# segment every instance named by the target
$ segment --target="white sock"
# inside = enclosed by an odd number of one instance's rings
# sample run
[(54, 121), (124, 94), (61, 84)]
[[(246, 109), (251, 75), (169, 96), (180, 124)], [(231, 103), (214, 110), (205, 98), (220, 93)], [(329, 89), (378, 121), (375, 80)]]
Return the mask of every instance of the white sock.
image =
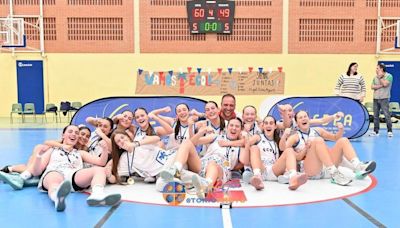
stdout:
[(208, 184), (209, 185), (210, 185), (214, 182), (213, 181), (209, 176), (207, 179), (206, 177), (206, 180)]
[(258, 168), (257, 168), (253, 170), (254, 175), (261, 175), (261, 170)]
[(175, 162), (174, 165), (176, 169), (180, 172), (181, 172), (183, 167), (182, 163), (178, 162)]
[(9, 173), (12, 173), (13, 171), (12, 166), (8, 166)]
[(251, 169), (252, 171), (251, 166), (244, 166), (244, 170), (247, 171), (245, 170), (250, 170), (251, 172)]
[(358, 157), (356, 157), (352, 159), (351, 162), (355, 169), (360, 163), (361, 163)]
[(49, 195), (51, 200), (55, 202), (57, 201), (57, 188), (53, 188), (50, 194)]
[(104, 193), (104, 186), (100, 185), (94, 185), (92, 188), (92, 194), (100, 194)]
[(291, 178), (297, 175), (297, 171), (294, 169), (290, 170), (289, 171), (289, 178)]
[(332, 175), (333, 174), (337, 171), (337, 168), (333, 165), (329, 167), (327, 167), (327, 171), (330, 172), (328, 173)]
[(32, 174), (30, 172), (26, 171), (25, 171), (21, 173), (20, 176), (22, 179), (26, 180), (32, 177)]

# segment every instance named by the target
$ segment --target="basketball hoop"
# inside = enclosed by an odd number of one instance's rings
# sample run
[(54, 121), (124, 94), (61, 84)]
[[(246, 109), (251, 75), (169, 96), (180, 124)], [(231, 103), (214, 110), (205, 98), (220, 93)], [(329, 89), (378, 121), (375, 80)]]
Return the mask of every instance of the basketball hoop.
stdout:
[(15, 48), (26, 47), (26, 37), (24, 31), (24, 19), (22, 18), (0, 18), (0, 42), (1, 48)]

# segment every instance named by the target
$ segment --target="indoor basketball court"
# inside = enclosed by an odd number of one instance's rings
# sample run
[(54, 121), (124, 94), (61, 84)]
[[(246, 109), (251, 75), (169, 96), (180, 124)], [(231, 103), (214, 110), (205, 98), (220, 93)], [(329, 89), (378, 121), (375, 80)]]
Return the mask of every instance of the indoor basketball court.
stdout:
[[(9, 227), (108, 227), (117, 226), (140, 227), (270, 227), (396, 227), (400, 201), (398, 194), (400, 179), (397, 165), (400, 161), (397, 145), (400, 141), (399, 121), (400, 117), (400, 0), (189, 0), (0, 0), (0, 95), (2, 99), (0, 110), (0, 224)], [(286, 159), (285, 170), (272, 181), (263, 179), (264, 189), (256, 191), (254, 183), (245, 180), (245, 172), (251, 169), (252, 179), (257, 175), (253, 149), (264, 143), (269, 149), (258, 149), (261, 153), (276, 152), (271, 142), (275, 143), (278, 157), (288, 156), (287, 147), (293, 147), (297, 175), (307, 176), (307, 181), (294, 191), (290, 189), (293, 180), (282, 183), (280, 178), (291, 172)], [(335, 170), (351, 181), (341, 186), (330, 171), (318, 150), (326, 150), (310, 138), (312, 126), (319, 127), (315, 136), (324, 138), (328, 147), (345, 136), (356, 153), (356, 158), (335, 165)], [(190, 162), (194, 155), (203, 166), (204, 153), (215, 143), (227, 157), (221, 165), (214, 159), (218, 171), (214, 180), (208, 164), (204, 175), (196, 170)], [(153, 175), (141, 168), (148, 160), (140, 160), (140, 148), (151, 148), (160, 148), (154, 159), (160, 169)], [(308, 170), (300, 160), (310, 159), (314, 150), (323, 165), (322, 177), (307, 174)], [(188, 162), (177, 166), (177, 160), (169, 160), (172, 153), (182, 153), (187, 141), (193, 142), (195, 149), (188, 151)], [(51, 166), (60, 159), (73, 166), (72, 151), (80, 163), (71, 177), (59, 170), (70, 168)], [(102, 151), (108, 150), (108, 155), (97, 154), (95, 166), (86, 166), (86, 162), (96, 139)], [(215, 181), (204, 198), (199, 195), (199, 184), (196, 180)], [(306, 111), (310, 127), (305, 140), (302, 123), (297, 118), (300, 111)], [(271, 124), (280, 140), (287, 135), (286, 149), (281, 149), (280, 141), (266, 137)], [(79, 170), (90, 170), (89, 189), (77, 178)], [(375, 161), (373, 168), (360, 177), (357, 168), (365, 161)], [(179, 168), (169, 181), (160, 185), (164, 170)], [(83, 124), (92, 136), (78, 148)], [(119, 196), (118, 201), (90, 199), (99, 195), (99, 186), (102, 196)], [(237, 166), (232, 166), (229, 153), (238, 147)], [(57, 173), (64, 179), (54, 187), (52, 174)], [(360, 84), (344, 87), (344, 81), (356, 78)], [(302, 139), (306, 148), (304, 157), (300, 157), (301, 150), (296, 150)], [(124, 153), (127, 160), (127, 176), (122, 174)], [(239, 116), (241, 129), (236, 131), (233, 122)], [(103, 129), (107, 117), (111, 123), (109, 132)], [(197, 177), (184, 178), (187, 168)], [(230, 107), (224, 100), (227, 95), (234, 100)], [(120, 184), (110, 184), (119, 172)], [(196, 135), (210, 144), (203, 148)], [(240, 145), (223, 145), (221, 138)], [(291, 136), (298, 136), (297, 144), (290, 145)], [(126, 133), (125, 145), (116, 138)], [(248, 107), (255, 111), (253, 118), (246, 114)], [(37, 188), (42, 188), (51, 190), (50, 196)], [(173, 138), (178, 143), (176, 147), (169, 147)], [(231, 172), (226, 180), (220, 172)], [(272, 118), (278, 122), (267, 123), (266, 118)], [(259, 135), (259, 141), (251, 141), (254, 135)], [(213, 140), (207, 141), (207, 136), (214, 134)], [(23, 180), (21, 187), (14, 179)], [(61, 150), (59, 159), (54, 150)], [(144, 111), (142, 116), (137, 115), (138, 110)], [(121, 127), (128, 118), (129, 125)], [(321, 132), (331, 132), (333, 137)], [(111, 159), (121, 159), (115, 164)]]

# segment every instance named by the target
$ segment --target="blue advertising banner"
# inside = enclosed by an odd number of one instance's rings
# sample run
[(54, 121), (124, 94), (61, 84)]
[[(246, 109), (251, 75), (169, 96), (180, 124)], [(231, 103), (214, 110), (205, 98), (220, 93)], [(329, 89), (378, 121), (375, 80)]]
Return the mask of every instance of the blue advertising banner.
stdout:
[(393, 77), (393, 79), (391, 91), (391, 96), (390, 101), (393, 102), (400, 102), (400, 61), (380, 61), (377, 63), (383, 63), (386, 67), (386, 71), (392, 75)]
[(295, 112), (302, 110), (308, 112), (310, 118), (320, 118), (326, 115), (331, 115), (339, 111), (344, 113), (344, 117), (338, 120), (322, 126), (320, 126), (331, 132), (337, 132), (336, 122), (341, 122), (344, 126), (344, 136), (350, 138), (355, 138), (360, 137), (366, 133), (369, 127), (369, 117), (366, 108), (358, 102), (352, 99), (344, 97), (289, 97), (281, 100), (274, 105), (273, 105), (268, 114), (274, 116), (277, 120), (281, 119), (278, 108), (278, 105), (287, 104), (291, 104)]
[[(104, 98), (90, 102), (82, 107), (76, 112), (71, 121), (71, 124), (79, 125), (80, 124), (86, 124), (85, 119), (90, 116), (95, 117), (112, 117), (126, 110), (134, 111), (135, 109), (140, 107), (144, 108), (149, 112), (153, 110), (169, 106), (171, 107), (171, 113), (161, 114), (165, 116), (176, 117), (175, 108), (177, 104), (184, 103), (188, 105), (190, 109), (195, 109), (201, 112), (204, 112), (204, 108), (206, 101), (194, 98), (177, 96), (161, 97), (155, 96), (153, 97), (114, 97)], [(94, 128), (90, 126), (92, 130)]]
[(17, 78), (18, 96), (18, 102), (24, 106), (25, 103), (34, 103), (35, 107), (35, 113), (43, 113), (44, 107), (44, 96), (43, 73), (43, 61), (39, 60), (22, 60), (20, 61), (16, 61)]

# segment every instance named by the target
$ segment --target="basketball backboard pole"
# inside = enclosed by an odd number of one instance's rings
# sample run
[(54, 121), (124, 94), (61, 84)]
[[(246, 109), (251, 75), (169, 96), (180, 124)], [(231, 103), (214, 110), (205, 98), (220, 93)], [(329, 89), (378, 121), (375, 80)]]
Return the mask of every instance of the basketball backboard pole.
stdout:
[(44, 57), (44, 33), (43, 16), (43, 0), (40, 0), (39, 3), (39, 28), (40, 46), (40, 51), (43, 57)]
[[(13, 4), (13, 0), (9, 0), (9, 10), (10, 12), (9, 11), (9, 16), (12, 20), (14, 17)], [(14, 43), (13, 44), (14, 40), (12, 36), (11, 38), (11, 43), (12, 41), (11, 45), (15, 44)], [(11, 48), (11, 49), (14, 55), (15, 48)], [(13, 36), (15, 35), (11, 35)]]
[(376, 51), (376, 55), (379, 55), (381, 47), (381, 41), (382, 27), (381, 25), (383, 22), (381, 18), (381, 0), (378, 0), (377, 5), (377, 23), (377, 30), (376, 28), (377, 34), (377, 42)]

